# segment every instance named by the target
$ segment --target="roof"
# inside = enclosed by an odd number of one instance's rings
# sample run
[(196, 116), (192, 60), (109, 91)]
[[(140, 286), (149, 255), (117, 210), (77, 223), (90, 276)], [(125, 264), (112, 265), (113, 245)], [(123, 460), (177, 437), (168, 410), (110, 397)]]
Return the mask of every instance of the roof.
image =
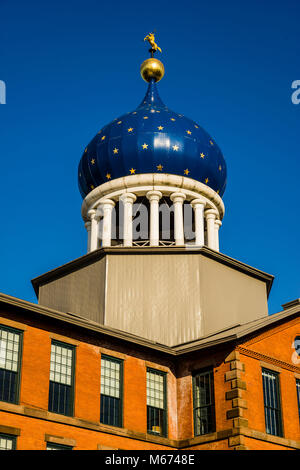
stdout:
[(83, 328), (103, 335), (141, 346), (173, 356), (178, 356), (211, 347), (232, 342), (238, 342), (251, 334), (260, 333), (263, 329), (275, 327), (278, 323), (288, 321), (300, 315), (300, 304), (298, 303), (280, 312), (268, 316), (261, 319), (249, 322), (242, 325), (238, 324), (198, 339), (189, 343), (179, 344), (171, 347), (137, 336), (99, 324), (95, 322), (71, 313), (62, 312), (45, 307), (1, 293), (0, 294), (0, 305), (4, 305), (20, 309), (24, 312), (32, 312), (47, 318), (51, 318), (61, 322)]

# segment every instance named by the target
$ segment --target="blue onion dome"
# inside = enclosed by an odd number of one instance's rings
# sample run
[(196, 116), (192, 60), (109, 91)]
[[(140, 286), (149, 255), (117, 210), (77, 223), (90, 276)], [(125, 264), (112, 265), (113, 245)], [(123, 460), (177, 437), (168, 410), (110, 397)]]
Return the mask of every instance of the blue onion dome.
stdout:
[(226, 164), (220, 148), (205, 130), (192, 120), (167, 108), (159, 96), (155, 80), (151, 78), (145, 97), (139, 106), (133, 111), (121, 116), (102, 128), (92, 140), (85, 149), (79, 164), (78, 174), (79, 188), (83, 198), (96, 187), (110, 180), (133, 174), (160, 173), (184, 176), (201, 182), (207, 185), (222, 196), (226, 186)]

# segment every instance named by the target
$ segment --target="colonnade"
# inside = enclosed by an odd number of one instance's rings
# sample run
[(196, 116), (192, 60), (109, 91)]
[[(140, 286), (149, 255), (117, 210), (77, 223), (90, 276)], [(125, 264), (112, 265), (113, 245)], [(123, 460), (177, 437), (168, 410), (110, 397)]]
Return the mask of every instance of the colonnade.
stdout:
[[(194, 211), (195, 229), (195, 246), (202, 246), (205, 244), (210, 248), (219, 251), (219, 229), (222, 224), (217, 210), (211, 208), (205, 209), (206, 204), (205, 200), (200, 197), (189, 201)], [(135, 194), (127, 192), (121, 195), (119, 199), (123, 204), (124, 208), (123, 229), (123, 247), (129, 247), (133, 245), (133, 205), (137, 198)], [(149, 242), (150, 246), (159, 246), (159, 202), (162, 196), (162, 192), (155, 190), (151, 190), (145, 193), (150, 205), (150, 219)], [(174, 230), (175, 246), (181, 246), (185, 244), (184, 233), (183, 205), (187, 196), (182, 192), (178, 191), (170, 194), (170, 198), (174, 206)], [(113, 199), (104, 198), (99, 203), (100, 212), (103, 218), (102, 223), (102, 231), (101, 236), (102, 242), (101, 247), (107, 247), (111, 246), (112, 231), (112, 211), (116, 203)], [(101, 217), (96, 209), (92, 209), (88, 211), (89, 220), (85, 224), (88, 234), (88, 252), (93, 251), (98, 248), (98, 225)], [(206, 241), (205, 238), (205, 220), (206, 222)]]

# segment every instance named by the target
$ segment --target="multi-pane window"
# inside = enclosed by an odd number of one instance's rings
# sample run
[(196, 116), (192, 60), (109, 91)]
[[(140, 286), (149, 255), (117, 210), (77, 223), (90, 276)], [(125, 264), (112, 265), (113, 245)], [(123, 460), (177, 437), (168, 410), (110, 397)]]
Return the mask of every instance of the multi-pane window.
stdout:
[(70, 446), (60, 444), (52, 443), (47, 442), (46, 450), (71, 450), (74, 449)]
[(0, 400), (13, 403), (17, 403), (18, 399), (18, 393), (20, 370), (21, 332), (13, 329), (2, 326), (0, 326)]
[(296, 387), (298, 402), (298, 406), (299, 418), (300, 420), (300, 380), (298, 379), (296, 379)]
[(101, 360), (101, 387), (100, 410), (100, 422), (104, 424), (115, 426), (122, 427), (122, 381), (123, 361), (112, 357), (102, 355)]
[(4, 434), (0, 434), (0, 450), (15, 450), (16, 448), (16, 437), (14, 436)]
[(75, 350), (73, 346), (55, 341), (53, 341), (51, 345), (50, 373), (49, 396), (49, 411), (56, 413), (72, 416), (73, 412), (74, 378), (74, 364)]
[(147, 432), (150, 433), (163, 436), (167, 436), (167, 414), (166, 391), (166, 373), (156, 370), (148, 368), (147, 371)]
[(278, 436), (282, 436), (282, 423), (281, 410), (280, 397), (279, 380), (279, 376), (276, 372), (266, 369), (262, 370), (263, 385), (264, 405), (265, 413), (266, 433)]
[(213, 375), (212, 369), (195, 374), (193, 377), (193, 393), (194, 405), (193, 403), (194, 411), (194, 431), (195, 435), (202, 435), (216, 431), (215, 430), (215, 413), (214, 398)]

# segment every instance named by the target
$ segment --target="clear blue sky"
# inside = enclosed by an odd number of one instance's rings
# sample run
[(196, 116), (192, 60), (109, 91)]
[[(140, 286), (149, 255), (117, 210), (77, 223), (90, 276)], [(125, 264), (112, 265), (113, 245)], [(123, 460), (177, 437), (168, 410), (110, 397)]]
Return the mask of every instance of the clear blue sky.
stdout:
[(164, 102), (173, 110), (195, 120), (211, 134), (222, 150), (228, 166), (228, 182), (224, 198), (226, 213), (220, 233), (221, 252), (274, 275), (275, 279), (269, 300), (270, 313), (279, 312), (282, 303), (300, 297), (299, 268), (299, 245), (300, 105), (291, 104), (292, 82), (300, 78), (300, 0), (270, 1), (249, 1), (227, 0), (182, 2), (177, 0), (160, 2), (75, 0), (64, 1), (0, 0), (1, 29), (0, 34), (0, 79), (7, 83), (7, 104), (0, 106), (0, 145), (1, 167), (0, 204), (1, 223), (0, 240), (0, 292), (36, 302), (30, 279), (86, 253), (86, 234), (81, 215), (81, 198), (77, 185), (77, 167), (84, 147), (104, 124), (139, 104), (145, 93), (146, 85), (139, 76), (139, 65), (147, 56), (147, 47), (142, 38), (155, 28), (167, 74), (159, 85), (159, 92)]

